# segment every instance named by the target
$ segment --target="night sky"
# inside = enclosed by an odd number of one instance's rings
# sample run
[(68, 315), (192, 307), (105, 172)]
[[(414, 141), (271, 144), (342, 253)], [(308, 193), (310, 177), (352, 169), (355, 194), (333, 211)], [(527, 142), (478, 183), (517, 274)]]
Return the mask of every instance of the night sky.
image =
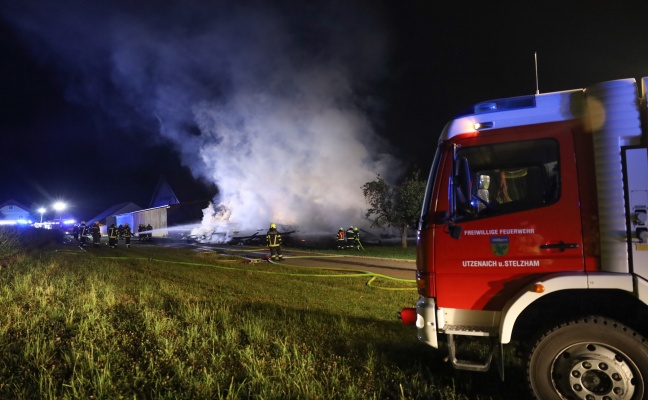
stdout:
[[(426, 0), (388, 1), (108, 1), (0, 1), (0, 71), (1, 203), (11, 198), (35, 209), (61, 199), (70, 204), (69, 215), (87, 220), (114, 204), (130, 201), (147, 208), (159, 177), (165, 176), (182, 201), (211, 198), (218, 193), (227, 204), (241, 204), (237, 219), (293, 218), (288, 210), (307, 210), (314, 221), (326, 220), (326, 203), (361, 203), (360, 185), (379, 174), (395, 181), (413, 168), (428, 170), (438, 135), (447, 121), (472, 103), (495, 98), (532, 94), (536, 91), (534, 52), (538, 52), (539, 90), (543, 92), (580, 88), (599, 81), (648, 76), (648, 2), (442, 2)], [(353, 214), (357, 211), (340, 208), (329, 211)]]

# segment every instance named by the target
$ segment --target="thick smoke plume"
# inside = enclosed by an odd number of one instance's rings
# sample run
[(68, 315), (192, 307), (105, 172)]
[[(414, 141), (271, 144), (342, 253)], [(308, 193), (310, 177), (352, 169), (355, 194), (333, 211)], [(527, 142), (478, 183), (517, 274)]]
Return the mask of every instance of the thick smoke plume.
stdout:
[(271, 2), (165, 1), (138, 2), (124, 1), (44, 1), (36, 7), (34, 2), (17, 2), (4, 10), (4, 16), (13, 24), (44, 63), (57, 65), (71, 100), (98, 104), (127, 130), (152, 125), (167, 140), (175, 144), (184, 164), (190, 167), (195, 176), (216, 184), (219, 191), (203, 222), (208, 227), (226, 222), (240, 229), (259, 229), (271, 222), (292, 225), (308, 231), (332, 231), (345, 224), (361, 225), (366, 207), (360, 186), (380, 175), (389, 179), (397, 163), (386, 153), (382, 140), (374, 133), (367, 112), (376, 100), (358, 94), (365, 84), (380, 77), (384, 54), (380, 22), (371, 10), (343, 2), (315, 6), (306, 2)]

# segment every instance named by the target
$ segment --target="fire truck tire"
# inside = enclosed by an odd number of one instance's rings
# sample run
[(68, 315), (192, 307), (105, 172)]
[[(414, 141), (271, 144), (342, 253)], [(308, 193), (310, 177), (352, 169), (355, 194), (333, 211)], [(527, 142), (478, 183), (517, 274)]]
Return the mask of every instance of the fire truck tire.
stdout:
[(545, 333), (538, 339), (529, 355), (527, 373), (530, 388), (536, 399), (546, 400), (550, 399), (639, 400), (645, 398), (648, 375), (648, 343), (642, 336), (625, 326), (613, 320), (598, 316), (591, 316), (558, 325)]

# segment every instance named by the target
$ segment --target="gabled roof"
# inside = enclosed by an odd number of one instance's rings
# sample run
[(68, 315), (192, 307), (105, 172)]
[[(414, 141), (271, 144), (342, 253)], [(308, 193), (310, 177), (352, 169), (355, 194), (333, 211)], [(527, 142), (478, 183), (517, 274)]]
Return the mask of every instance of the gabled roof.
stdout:
[(161, 175), (158, 180), (153, 196), (149, 205), (149, 208), (181, 203), (171, 188), (165, 177)]
[(129, 202), (124, 202), (112, 206), (90, 220), (86, 221), (88, 225), (97, 221), (101, 222), (105, 222), (106, 218), (114, 215), (126, 213), (139, 210), (142, 208), (135, 203)]
[(0, 204), (0, 208), (2, 208), (6, 206), (16, 206), (21, 209), (28, 212), (30, 211), (30, 208), (12, 199), (10, 199), (4, 203)]

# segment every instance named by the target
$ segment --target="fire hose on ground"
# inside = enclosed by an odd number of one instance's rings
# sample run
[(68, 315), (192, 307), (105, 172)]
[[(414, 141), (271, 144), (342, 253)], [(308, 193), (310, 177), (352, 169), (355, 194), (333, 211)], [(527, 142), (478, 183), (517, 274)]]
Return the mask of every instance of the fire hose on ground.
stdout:
[[(320, 267), (310, 267), (295, 265), (290, 266), (295, 267), (309, 268), (324, 271), (342, 271), (351, 273), (330, 274), (302, 273), (295, 273), (276, 271), (241, 268), (202, 263), (198, 263), (178, 261), (174, 261), (142, 257), (138, 258), (126, 257), (97, 257), (104, 259), (128, 259), (133, 260), (150, 261), (182, 265), (203, 266), (227, 270), (235, 270), (243, 272), (260, 273), (272, 275), (277, 275), (298, 277), (302, 276), (332, 278), (336, 278), (371, 277), (366, 285), (375, 289), (386, 290), (417, 290), (417, 287), (397, 287), (393, 288), (377, 286), (373, 283), (378, 279), (383, 279), (392, 281), (412, 283), (416, 280), (389, 277), (385, 275), (366, 271), (342, 268)], [(269, 261), (270, 263), (279, 264), (273, 261)]]

